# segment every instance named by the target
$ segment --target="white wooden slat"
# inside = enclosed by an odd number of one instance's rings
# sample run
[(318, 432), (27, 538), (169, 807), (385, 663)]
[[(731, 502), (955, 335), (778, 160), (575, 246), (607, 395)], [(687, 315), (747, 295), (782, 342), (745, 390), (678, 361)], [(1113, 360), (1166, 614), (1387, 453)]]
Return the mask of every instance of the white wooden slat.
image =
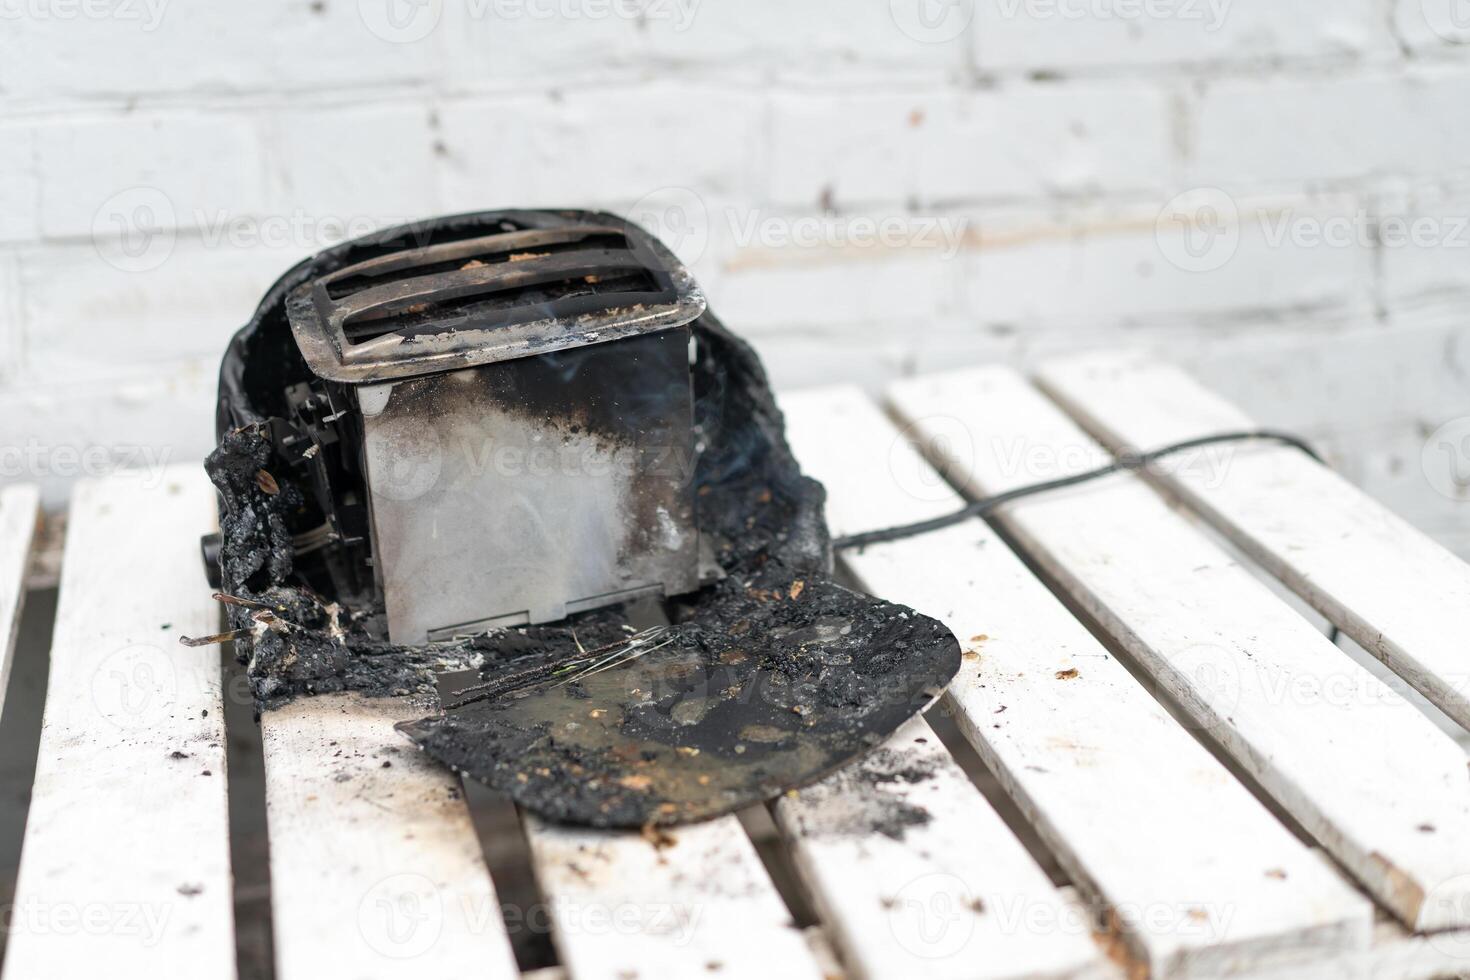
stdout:
[[(1133, 475), (1119, 475), (1089, 485), (1012, 504), (999, 517), (1018, 540), (1076, 601), (1125, 647), (1186, 712), (1391, 911), (1421, 932), (1470, 924), (1470, 774), (1460, 748), (1421, 714), (1352, 661)], [(1106, 454), (1054, 405), (1012, 371), (984, 368), (907, 382), (891, 389), (895, 406), (921, 433), (921, 441), (971, 493), (986, 494), (1093, 467)]]
[(177, 644), (179, 635), (214, 632), (218, 617), (199, 557), (198, 538), (215, 527), (215, 494), (197, 465), (81, 482), (74, 491), (33, 794), (26, 829), (4, 972), (5, 980), (44, 980), (105, 974), (117, 978), (172, 976), (234, 978), (235, 966), (220, 655), (218, 648), (188, 649)]
[(26, 574), (39, 514), (39, 491), (35, 486), (18, 485), (0, 488), (0, 712), (3, 708), (26, 588)]
[[(1236, 448), (1212, 448), (1154, 469), (1151, 474), (1163, 488), (1177, 495), (1312, 605), (1459, 723), (1470, 728), (1470, 566), (1335, 473), (1295, 449), (1260, 445)], [(1137, 354), (1107, 354), (1055, 362), (1042, 368), (1038, 382), (1095, 437), (1115, 451), (1141, 450), (1214, 433), (1258, 427), (1250, 418), (1177, 368)]]
[[(1410, 934), (1396, 921), (1384, 921), (1377, 924), (1373, 942), (1369, 950), (1321, 958), (1314, 964), (1313, 975), (1351, 980), (1432, 980), (1470, 975), (1470, 931), (1445, 932), (1424, 936)], [(1263, 971), (1251, 980), (1300, 980), (1301, 971), (1282, 968)]]
[(398, 722), (423, 717), (428, 709), (405, 699), (374, 699), (347, 694), (304, 698), (262, 716), (277, 978), (283, 980), (420, 978), (425, 976), (519, 978), (498, 900), (457, 777), (422, 754), (392, 727)]
[(553, 923), (553, 937), (571, 980), (618, 980), (671, 977), (742, 977), (820, 980), (823, 974), (738, 820), (732, 816), (651, 835), (551, 826), (530, 815), (525, 818), (537, 877)]
[[(1115, 908), (1136, 953), (1157, 976), (1227, 974), (1273, 959), (1363, 948), (1371, 922), (1371, 905), (1344, 886), (1135, 681), (983, 522), (973, 521), (944, 531), (844, 554), (844, 564), (868, 590), (941, 617), (958, 635), (968, 652), (945, 703), (1025, 815), (1093, 900)], [(949, 514), (963, 504), (877, 408), (855, 389), (802, 393), (783, 399), (790, 438), (806, 471), (827, 485), (829, 521), (838, 535)]]
[(919, 717), (868, 757), (814, 786), (788, 795), (774, 806), (776, 818), (832, 938), (857, 976), (879, 978), (1012, 978), (1075, 977), (1103, 966), (1102, 952), (1091, 940), (1091, 919), (1065, 899), (951, 757), (927, 723)]

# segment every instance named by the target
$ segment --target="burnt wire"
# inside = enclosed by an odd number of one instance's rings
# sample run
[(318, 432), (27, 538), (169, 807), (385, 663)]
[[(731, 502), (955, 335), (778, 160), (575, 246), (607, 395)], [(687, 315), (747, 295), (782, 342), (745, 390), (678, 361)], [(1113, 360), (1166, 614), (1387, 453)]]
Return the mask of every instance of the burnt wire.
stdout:
[(950, 514), (918, 522), (846, 536), (833, 541), (835, 550), (861, 549), (871, 545), (887, 543), (941, 530), (987, 514), (999, 507), (1017, 500), (1090, 482), (1115, 473), (1137, 471), (1167, 457), (1191, 450), (1226, 443), (1263, 441), (1280, 443), (1300, 450), (1318, 462), (1327, 465), (1325, 459), (1302, 437), (1272, 429), (1221, 433), (1171, 444), (1145, 453), (1125, 455), (1104, 466), (1070, 476), (1032, 484), (973, 501), (961, 509)]

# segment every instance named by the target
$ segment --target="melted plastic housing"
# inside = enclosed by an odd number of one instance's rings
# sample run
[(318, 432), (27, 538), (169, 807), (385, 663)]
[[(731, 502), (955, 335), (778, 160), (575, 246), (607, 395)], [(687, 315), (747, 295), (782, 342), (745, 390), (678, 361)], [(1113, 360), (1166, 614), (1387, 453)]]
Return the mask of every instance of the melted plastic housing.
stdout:
[[(328, 250), (287, 272), (232, 342), (221, 369), (218, 448), (206, 465), (222, 497), (220, 572), (224, 591), (244, 603), (227, 605), (231, 626), (249, 633), (235, 644), (262, 711), (298, 697), (345, 690), (422, 699), (426, 716), (402, 730), (429, 754), (551, 820), (604, 827), (667, 825), (717, 816), (816, 780), (878, 745), (943, 691), (960, 666), (959, 644), (943, 625), (913, 610), (852, 592), (835, 583), (821, 485), (803, 476), (785, 441), (781, 417), (756, 354), (707, 311), (691, 324), (694, 458), (688, 472), (696, 527), (724, 578), (663, 603), (668, 626), (651, 632), (634, 627), (626, 605), (578, 613), (556, 623), (494, 630), (471, 637), (415, 646), (390, 643), (371, 579), (351, 546), (325, 547), (311, 536), (326, 520), (308, 472), (282, 448), (282, 429), (290, 426), (293, 386), (318, 382), (292, 335), (285, 304), (291, 292), (358, 262), (404, 249), (496, 233), (614, 222), (647, 239), (615, 216), (574, 212), (482, 212), (396, 228)], [(337, 448), (339, 475), (352, 473), (352, 446)]]

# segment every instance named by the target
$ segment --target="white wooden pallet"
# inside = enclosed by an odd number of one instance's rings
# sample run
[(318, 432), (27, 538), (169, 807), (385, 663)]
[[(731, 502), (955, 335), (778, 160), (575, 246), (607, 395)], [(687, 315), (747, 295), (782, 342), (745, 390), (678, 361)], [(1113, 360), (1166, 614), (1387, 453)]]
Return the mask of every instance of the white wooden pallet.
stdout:
[[(1423, 978), (1470, 973), (1470, 767), (1463, 747), (1335, 648), (1214, 541), (1222, 533), (1459, 722), (1466, 722), (1470, 569), (1295, 450), (1252, 446), (1010, 505), (997, 518), (844, 555), (844, 568), (861, 587), (944, 619), (966, 648), (962, 670), (941, 704), (1008, 798), (1004, 820), (921, 718), (863, 762), (772, 804), (775, 827), (822, 925), (800, 930), (741, 823), (733, 817), (675, 831), (666, 840), (554, 827), (527, 816), (523, 826), (561, 964), (538, 979), (722, 978), (1300, 977)], [(178, 634), (212, 632), (218, 618), (197, 560), (197, 537), (214, 525), (214, 493), (193, 466), (148, 479), (128, 473), (78, 486), (71, 506), (40, 753), (3, 980), (96, 975), (235, 976), (219, 652), (178, 647)], [(421, 707), (340, 695), (300, 702), (263, 718), (277, 977), (520, 976), (459, 781), (412, 749), (391, 727)], [(889, 413), (853, 388), (800, 393), (784, 400), (791, 440), (806, 469), (829, 487), (829, 521), (839, 534), (933, 517), (979, 495), (1074, 471), (1120, 452), (1250, 423), (1175, 369), (1135, 358), (1107, 356), (1043, 366), (1037, 387), (1010, 370), (984, 369), (904, 382), (889, 391)], [(10, 659), (38, 502), (33, 489), (0, 491), (0, 694)], [(880, 834), (893, 807), (922, 809), (928, 820), (899, 834)], [(1072, 884), (1057, 886), (1021, 839), (1053, 855)]]

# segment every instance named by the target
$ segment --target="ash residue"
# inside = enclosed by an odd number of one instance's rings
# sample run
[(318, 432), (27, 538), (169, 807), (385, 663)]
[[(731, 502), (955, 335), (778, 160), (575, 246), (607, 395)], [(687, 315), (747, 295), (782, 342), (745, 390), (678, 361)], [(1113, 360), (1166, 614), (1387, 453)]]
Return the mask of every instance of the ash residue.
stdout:
[(902, 841), (910, 828), (927, 825), (933, 818), (928, 810), (893, 798), (885, 798), (881, 804), (869, 812), (867, 826), (857, 828), (857, 835), (871, 832), (875, 832), (896, 841)]
[(909, 828), (927, 825), (932, 819), (930, 811), (906, 800), (903, 788), (927, 782), (934, 777), (939, 760), (907, 758), (889, 748), (879, 748), (868, 754), (860, 764), (843, 769), (816, 787), (803, 791), (804, 804), (818, 808), (819, 818), (811, 821), (804, 813), (799, 818), (801, 835), (811, 837), (844, 837), (865, 838), (875, 832), (896, 840), (903, 840)]
[[(832, 559), (820, 485), (802, 475), (784, 439), (782, 419), (755, 353), (708, 314), (692, 325), (698, 354), (692, 368), (699, 451), (694, 469), (696, 526), (713, 547), (725, 579), (667, 605), (670, 626), (654, 650), (612, 670), (568, 681), (558, 666), (579, 651), (617, 645), (632, 633), (622, 608), (602, 609), (547, 626), (495, 631), (466, 641), (414, 647), (390, 646), (368, 574), (360, 594), (334, 594), (328, 564), (341, 556), (312, 537), (325, 521), (290, 462), (277, 456), (272, 437), (286, 414), (284, 388), (308, 376), (286, 323), (282, 300), (293, 287), (349, 263), (442, 233), (466, 234), (568, 218), (565, 214), (514, 212), (446, 219), (331, 249), (293, 270), (266, 296), (254, 320), (234, 339), (221, 371), (220, 446), (206, 466), (222, 497), (222, 578), (232, 630), (247, 631), (235, 644), (262, 711), (298, 696), (340, 691), (434, 697), (437, 674), (477, 669), (482, 690), (517, 683), (513, 693), (468, 704), (402, 727), (428, 753), (551, 819), (602, 826), (671, 824), (714, 816), (818, 779), (880, 743), (934, 698), (959, 669), (959, 645), (942, 625), (905, 608), (849, 592), (829, 581)], [(889, 796), (893, 809), (881, 824), (890, 835), (928, 819), (923, 810)]]
[(885, 748), (876, 750), (863, 760), (861, 775), (866, 782), (878, 785), (893, 784), (916, 785), (927, 782), (934, 778), (940, 760), (934, 758), (918, 759), (907, 759), (890, 749)]

